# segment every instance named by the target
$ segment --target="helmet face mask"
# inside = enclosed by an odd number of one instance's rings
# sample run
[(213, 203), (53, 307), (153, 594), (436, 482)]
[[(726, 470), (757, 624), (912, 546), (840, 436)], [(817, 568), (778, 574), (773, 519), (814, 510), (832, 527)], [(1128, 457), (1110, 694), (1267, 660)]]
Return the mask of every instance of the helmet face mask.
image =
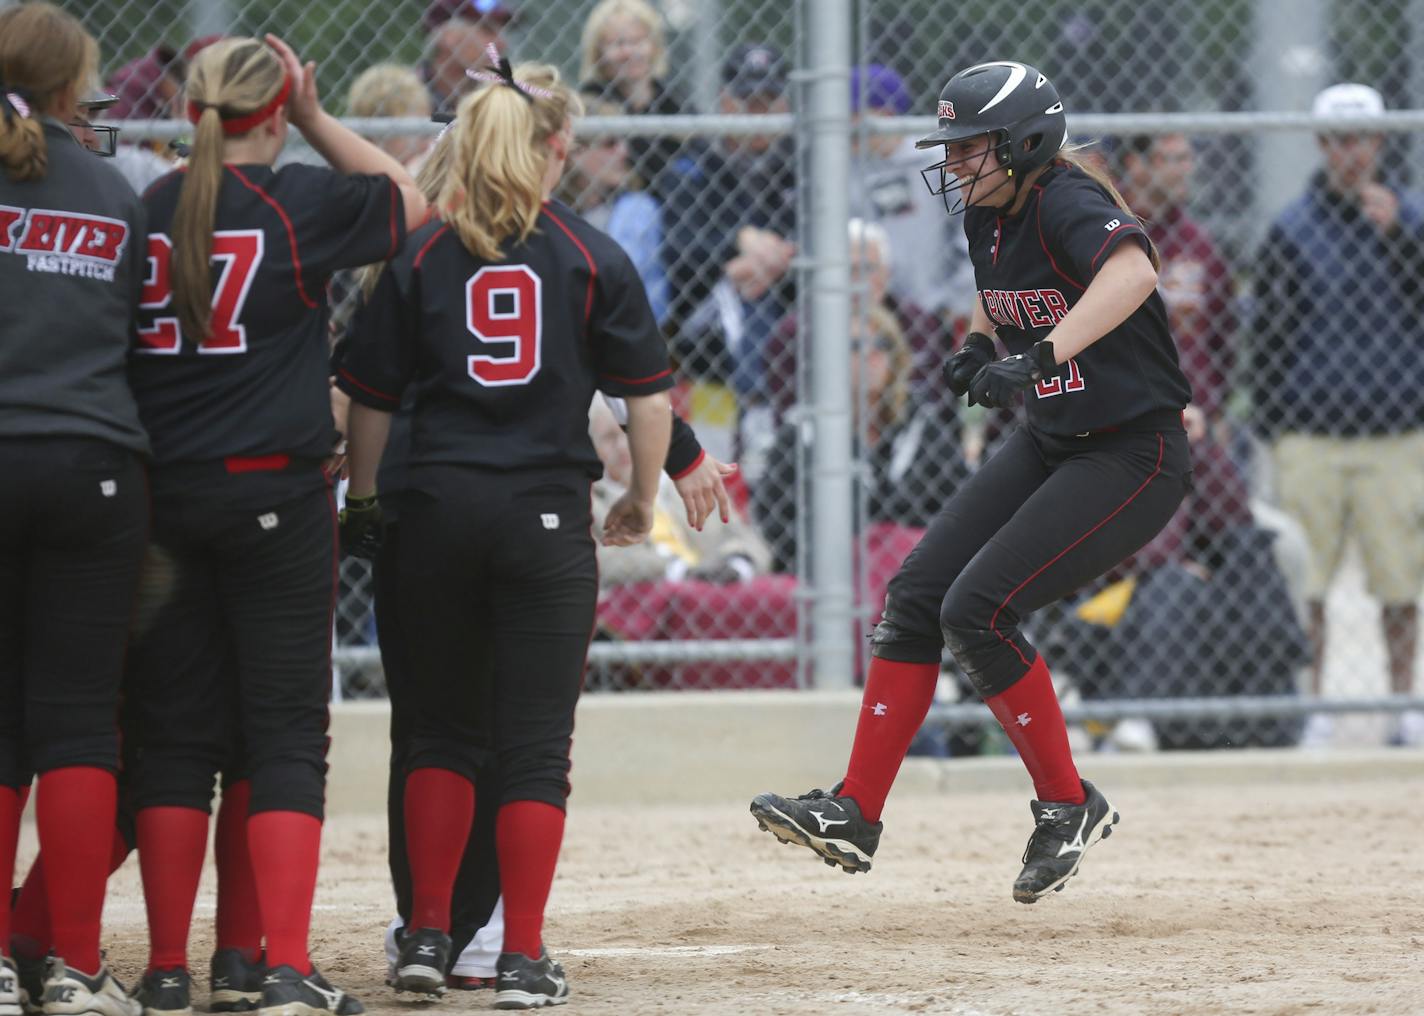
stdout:
[[(993, 169), (987, 165), (993, 156), (993, 166), (1006, 165), (1010, 162), (1009, 141), (1001, 132), (987, 132), (958, 140), (967, 141), (978, 136), (987, 136), (990, 140), (984, 152), (957, 159), (952, 158), (949, 153), (949, 145), (957, 142), (944, 142), (945, 158), (919, 171), (931, 194), (942, 197), (947, 213), (953, 216), (962, 212), (968, 207), (973, 185)], [(1009, 168), (1003, 180), (973, 203), (981, 204), (1011, 182), (1014, 174)], [(969, 172), (959, 172), (967, 167)]]
[[(994, 139), (989, 150), (995, 153), (1012, 186), (1012, 198), (1017, 196), (1027, 174), (1050, 163), (1066, 141), (1066, 122), (1062, 102), (1047, 77), (1029, 65), (1005, 60), (976, 65), (953, 75), (940, 93), (938, 104), (938, 130), (915, 143), (918, 148), (946, 146), (946, 160), (921, 171), (932, 193), (945, 195), (946, 208), (953, 214), (964, 209), (963, 194), (983, 171), (982, 162), (973, 177), (952, 185), (946, 177), (954, 175), (948, 156), (948, 146), (987, 134)], [(948, 194), (955, 190), (962, 195), (952, 207)], [(974, 204), (982, 204), (989, 195), (978, 195)]]

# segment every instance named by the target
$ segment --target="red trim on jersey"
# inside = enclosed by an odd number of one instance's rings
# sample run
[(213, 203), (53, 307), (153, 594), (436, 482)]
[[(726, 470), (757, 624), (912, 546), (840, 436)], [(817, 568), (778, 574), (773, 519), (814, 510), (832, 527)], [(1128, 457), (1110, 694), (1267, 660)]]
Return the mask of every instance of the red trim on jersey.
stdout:
[(391, 248), (386, 260), (393, 258), (398, 251), (399, 237), (397, 225), (397, 219), (398, 209), (402, 209), (402, 204), (398, 199), (399, 192), (394, 180), (388, 177), (391, 190), (391, 209), (390, 218)]
[(1099, 250), (1094, 256), (1090, 262), (1090, 266), (1096, 267), (1098, 260), (1111, 241), (1113, 236), (1117, 233), (1125, 229), (1136, 229), (1141, 231), (1140, 227), (1133, 223), (1123, 223), (1109, 233)]
[(606, 374), (598, 374), (601, 379), (627, 385), (641, 385), (648, 384), (668, 376), (672, 373), (671, 367), (662, 371), (654, 375), (642, 378), (627, 378)]
[(320, 304), (308, 296), (303, 282), (301, 262), (295, 229), (291, 220), (282, 206), (266, 190), (250, 181), (236, 166), (229, 164), (224, 167), (232, 172), (241, 184), (256, 194), (277, 213), (284, 225), (288, 235), (293, 264), (294, 275), (299, 296), (309, 308), (316, 309)]
[(1126, 508), (1160, 473), (1165, 444), (1162, 435), (1158, 433), (1159, 450), (1154, 469), (1138, 488), (1120, 505), (1029, 576), (1008, 594), (992, 615), (989, 627), (1003, 642), (1012, 648), (1026, 667), (1030, 665), (1016, 645), (999, 632), (996, 624), (998, 616), (1015, 595), (1065, 555), (1085, 540)]
[(365, 392), (390, 403), (399, 404), (400, 399), (370, 387), (363, 383), (344, 368), (338, 368), (337, 373), (339, 377)]
[(181, 179), (182, 175), (187, 172), (187, 168), (183, 167), (171, 171), (149, 185), (142, 194), (141, 199), (146, 200), (165, 185), (177, 179)]
[(286, 468), (290, 463), (290, 456), (284, 453), (263, 456), (232, 456), (224, 459), (224, 464), (227, 472), (232, 475), (254, 472), (262, 472), (279, 471)]
[(688, 466), (683, 470), (675, 474), (671, 477), (674, 481), (679, 480), (687, 476), (697, 469), (703, 462), (706, 458), (706, 450), (702, 449), (696, 459)]
[(597, 275), (597, 268), (594, 260), (585, 246), (565, 224), (553, 214), (547, 203), (543, 207), (544, 212), (570, 239), (583, 255), (590, 269), (590, 275), (586, 297), (585, 312), (585, 324), (587, 325), (591, 316), (591, 310), (594, 294), (594, 288)]
[(1043, 235), (1041, 217), (1043, 189), (1041, 185), (1034, 185), (1033, 190), (1038, 191), (1040, 195), (1036, 208), (1036, 224), (1041, 247), (1056, 274), (1080, 290), (1086, 290), (1085, 286), (1073, 279), (1060, 269), (1049, 250)]
[(435, 232), (423, 246), (416, 256), (413, 263), (414, 268), (419, 269), (422, 261), (425, 256), (438, 239), (450, 228), (448, 224), (443, 226)]

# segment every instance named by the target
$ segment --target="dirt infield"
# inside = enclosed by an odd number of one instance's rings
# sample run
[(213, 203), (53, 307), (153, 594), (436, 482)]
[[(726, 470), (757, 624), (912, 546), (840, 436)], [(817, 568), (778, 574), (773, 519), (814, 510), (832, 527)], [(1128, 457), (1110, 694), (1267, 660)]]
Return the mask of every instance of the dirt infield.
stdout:
[[(1066, 891), (1029, 908), (1012, 902), (1009, 889), (1029, 827), (1025, 797), (1001, 793), (894, 798), (874, 873), (848, 876), (760, 832), (743, 806), (641, 808), (574, 807), (545, 939), (567, 967), (574, 996), (565, 1013), (733, 1013), (1174, 1014), (1424, 1014), (1424, 850), (1420, 850), (1419, 779), (1394, 776), (1319, 783), (1188, 786), (1172, 791), (1101, 783), (1123, 814), (1123, 824), (1092, 855)], [(337, 818), (328, 825), (315, 945), (317, 960), (336, 982), (360, 995), (375, 1015), (410, 1010), (382, 986), (380, 935), (389, 907), (379, 818)], [(132, 859), (112, 882), (105, 942), (115, 971), (132, 978), (142, 966), (142, 905)], [(212, 879), (204, 883), (193, 955), (204, 958), (210, 944)], [(431, 1012), (488, 1008), (490, 994), (451, 994)]]

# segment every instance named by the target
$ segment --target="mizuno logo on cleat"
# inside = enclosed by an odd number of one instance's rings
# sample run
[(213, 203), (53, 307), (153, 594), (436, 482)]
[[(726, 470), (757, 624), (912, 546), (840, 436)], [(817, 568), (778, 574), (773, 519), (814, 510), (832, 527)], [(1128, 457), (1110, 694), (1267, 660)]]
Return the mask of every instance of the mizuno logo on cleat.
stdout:
[(417, 947), (417, 952), (422, 955), (433, 956), (436, 952), (436, 947), (429, 945), (424, 945)]
[(812, 810), (809, 812), (817, 821), (822, 833), (826, 832), (829, 827), (844, 824), (848, 824), (848, 820), (831, 820), (827, 819), (819, 812)]
[(1085, 808), (1083, 817), (1072, 841), (1063, 844), (1060, 848), (1057, 856), (1061, 857), (1072, 852), (1076, 852), (1080, 853), (1084, 850), (1083, 833), (1088, 817), (1088, 812)]
[(519, 973), (515, 971), (500, 973), (500, 980), (519, 980)]

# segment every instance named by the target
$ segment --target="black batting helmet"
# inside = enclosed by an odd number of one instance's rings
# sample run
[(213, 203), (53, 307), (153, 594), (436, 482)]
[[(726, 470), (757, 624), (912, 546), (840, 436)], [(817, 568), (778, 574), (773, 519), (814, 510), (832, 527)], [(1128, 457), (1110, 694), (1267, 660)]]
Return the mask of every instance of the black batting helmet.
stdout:
[[(916, 142), (916, 148), (929, 148), (989, 135), (990, 151), (970, 175), (958, 173), (948, 158), (921, 171), (932, 193), (943, 195), (948, 210), (953, 213), (963, 209), (963, 192), (982, 171), (989, 153), (1006, 169), (1016, 195), (1022, 179), (1032, 170), (1051, 161), (1066, 141), (1066, 120), (1061, 99), (1048, 77), (1030, 65), (1007, 60), (978, 64), (954, 75), (946, 84), (938, 97), (938, 130)], [(959, 200), (951, 208), (949, 194), (960, 192)]]

